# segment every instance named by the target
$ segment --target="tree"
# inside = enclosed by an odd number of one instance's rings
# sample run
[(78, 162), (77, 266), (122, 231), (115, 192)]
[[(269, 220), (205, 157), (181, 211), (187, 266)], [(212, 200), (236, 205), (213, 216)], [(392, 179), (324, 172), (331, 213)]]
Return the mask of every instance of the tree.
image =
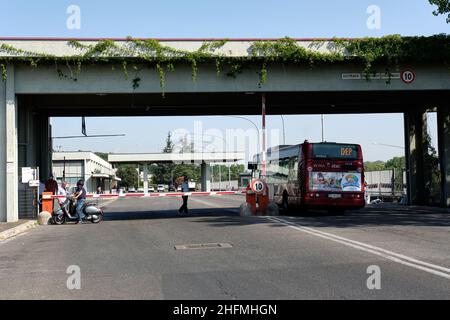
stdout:
[[(213, 178), (215, 182), (219, 181), (219, 177), (223, 181), (228, 181), (229, 177), (229, 172), (230, 170), (231, 176), (231, 180), (239, 180), (239, 174), (244, 172), (246, 167), (242, 164), (232, 164), (229, 170), (228, 165), (215, 165), (213, 171)], [(220, 177), (219, 174), (219, 170), (220, 172)], [(220, 166), (220, 171), (219, 169)]]
[(137, 188), (138, 178), (138, 174), (135, 166), (131, 165), (123, 165), (118, 168), (118, 169), (116, 173), (117, 176), (122, 179), (119, 183), (119, 187), (127, 187), (125, 188), (133, 187)]
[(424, 176), (428, 177), (426, 187), (426, 193), (425, 197), (429, 200), (429, 203), (438, 203), (440, 200), (440, 180), (439, 159), (437, 151), (432, 144), (431, 136), (427, 133), (424, 137), (424, 146), (425, 150), (424, 163)]
[(387, 169), (395, 169), (398, 171), (400, 171), (406, 167), (405, 157), (403, 156), (401, 157), (395, 157), (391, 159), (386, 162), (385, 167)]
[(384, 170), (385, 168), (385, 163), (382, 161), (377, 161), (371, 162), (367, 161), (365, 162), (364, 163), (364, 170), (367, 171), (375, 171)]
[(193, 164), (195, 165), (189, 164), (191, 165), (180, 164), (175, 166), (173, 173), (174, 180), (179, 178), (182, 177), (188, 177), (189, 180), (192, 180), (196, 182), (200, 182), (201, 172), (200, 166)]
[(108, 161), (108, 153), (100, 152), (95, 152), (96, 155), (103, 159), (103, 160)]
[[(175, 163), (162, 163), (155, 166), (151, 166), (149, 171), (152, 173), (152, 182), (155, 184), (159, 184), (172, 183), (172, 177), (175, 166)], [(173, 153), (174, 144), (171, 137), (171, 133), (169, 132), (166, 139), (166, 144), (163, 149), (163, 153)]]
[(166, 144), (163, 150), (164, 153), (171, 153), (173, 152), (174, 144), (172, 141), (171, 136), (171, 132), (168, 132), (168, 134), (166, 140)]
[(447, 23), (450, 23), (450, 0), (429, 0), (429, 3), (437, 6), (437, 9), (432, 13), (436, 16), (444, 14), (448, 14), (447, 19), (446, 18)]

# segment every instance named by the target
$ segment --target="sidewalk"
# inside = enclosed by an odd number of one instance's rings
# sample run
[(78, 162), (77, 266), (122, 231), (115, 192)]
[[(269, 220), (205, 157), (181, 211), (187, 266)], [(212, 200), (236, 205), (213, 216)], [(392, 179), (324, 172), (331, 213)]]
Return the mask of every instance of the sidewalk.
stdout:
[(10, 238), (26, 231), (37, 226), (37, 221), (35, 220), (23, 219), (16, 222), (10, 223), (0, 222), (0, 241), (2, 241)]

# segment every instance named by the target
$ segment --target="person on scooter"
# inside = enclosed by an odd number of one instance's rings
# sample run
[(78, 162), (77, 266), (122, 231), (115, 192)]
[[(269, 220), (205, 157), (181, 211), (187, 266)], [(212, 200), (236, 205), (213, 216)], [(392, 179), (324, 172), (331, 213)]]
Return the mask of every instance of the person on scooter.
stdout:
[(73, 196), (73, 198), (77, 201), (76, 206), (76, 212), (78, 216), (79, 222), (81, 224), (84, 218), (83, 209), (86, 199), (86, 191), (84, 187), (84, 181), (80, 179), (77, 183), (77, 188)]

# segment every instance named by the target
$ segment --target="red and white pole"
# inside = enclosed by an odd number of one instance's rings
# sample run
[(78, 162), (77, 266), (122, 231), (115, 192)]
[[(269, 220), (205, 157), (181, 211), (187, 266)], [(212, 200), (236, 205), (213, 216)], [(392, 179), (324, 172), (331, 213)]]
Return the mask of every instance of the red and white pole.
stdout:
[(262, 93), (262, 174), (265, 179), (266, 176), (266, 98), (265, 93)]

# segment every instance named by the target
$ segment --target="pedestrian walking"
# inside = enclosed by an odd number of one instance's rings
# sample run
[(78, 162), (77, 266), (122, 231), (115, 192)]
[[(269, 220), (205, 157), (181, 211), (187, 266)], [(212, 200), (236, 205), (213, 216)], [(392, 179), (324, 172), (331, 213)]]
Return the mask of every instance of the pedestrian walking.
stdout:
[[(188, 196), (186, 195), (182, 195), (183, 203), (181, 207), (179, 209), (179, 213), (181, 214), (186, 213), (184, 214), (188, 214), (188, 206), (187, 208)], [(189, 192), (189, 188), (188, 177), (184, 177), (184, 180), (182, 184), (181, 185), (181, 192)]]

